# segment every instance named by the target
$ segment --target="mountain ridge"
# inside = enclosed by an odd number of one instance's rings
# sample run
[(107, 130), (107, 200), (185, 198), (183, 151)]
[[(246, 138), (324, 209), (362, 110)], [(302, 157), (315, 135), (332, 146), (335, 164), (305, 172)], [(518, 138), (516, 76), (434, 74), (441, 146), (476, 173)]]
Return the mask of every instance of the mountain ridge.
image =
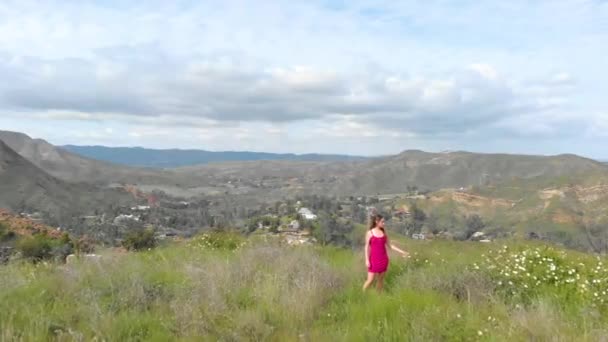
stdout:
[(257, 194), (263, 198), (281, 198), (302, 193), (338, 195), (368, 195), (401, 193), (412, 187), (427, 191), (433, 191), (445, 188), (457, 188), (500, 183), (515, 178), (552, 177), (594, 172), (608, 172), (608, 165), (591, 159), (570, 154), (547, 156), (504, 154), (486, 154), (461, 151), (455, 151), (435, 153), (418, 150), (406, 150), (398, 154), (364, 159), (329, 161), (283, 160), (225, 161), (166, 169), (133, 167), (89, 159), (52, 145), (41, 139), (31, 139), (27, 135), (0, 131), (0, 140), (7, 135), (13, 139), (8, 145), (46, 172), (67, 182), (85, 182), (105, 186), (116, 184), (133, 184), (147, 191), (159, 190), (178, 197)]
[(295, 161), (335, 161), (364, 160), (368, 157), (332, 154), (309, 153), (305, 154), (244, 151), (214, 151), (195, 149), (182, 149), (178, 148), (164, 149), (156, 149), (140, 147), (111, 147), (99, 145), (64, 145), (60, 147), (68, 151), (85, 157), (118, 164), (139, 167), (164, 168), (170, 168), (199, 165), (215, 162), (244, 161), (282, 160)]
[(64, 215), (69, 212), (78, 213), (91, 211), (107, 203), (126, 203), (131, 201), (130, 195), (125, 192), (107, 189), (101, 189), (87, 183), (68, 183), (54, 177), (38, 167), (8, 146), (4, 141), (0, 140), (0, 207), (13, 210), (38, 211), (57, 216)]

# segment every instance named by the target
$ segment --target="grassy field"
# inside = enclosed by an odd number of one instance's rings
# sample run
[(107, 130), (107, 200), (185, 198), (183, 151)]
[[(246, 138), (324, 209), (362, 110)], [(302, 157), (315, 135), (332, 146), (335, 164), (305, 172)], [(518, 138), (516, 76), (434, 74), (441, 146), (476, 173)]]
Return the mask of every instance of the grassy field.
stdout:
[(565, 340), (598, 341), (608, 335), (608, 317), (604, 299), (608, 300), (608, 273), (601, 258), (542, 245), (517, 242), (486, 244), (434, 241), (400, 241), (412, 254), (408, 260), (393, 257), (384, 293), (360, 291), (365, 274), (362, 252), (326, 247), (289, 247), (267, 242), (207, 236), (146, 252), (118, 254), (107, 251), (100, 262), (85, 261), (70, 265), (15, 263), (0, 267), (0, 341), (56, 341), (125, 340), (156, 341), (180, 340), (263, 341), (462, 341)]

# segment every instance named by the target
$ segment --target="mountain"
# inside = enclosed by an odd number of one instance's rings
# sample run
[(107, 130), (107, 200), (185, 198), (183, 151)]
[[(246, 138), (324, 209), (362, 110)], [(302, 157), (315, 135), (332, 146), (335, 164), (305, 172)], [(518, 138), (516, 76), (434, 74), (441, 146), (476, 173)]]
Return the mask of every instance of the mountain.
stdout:
[(599, 252), (608, 245), (608, 233), (608, 173), (601, 171), (591, 171), (584, 173), (554, 177), (543, 176), (524, 179), (513, 179), (496, 185), (478, 186), (468, 189), (445, 189), (420, 196), (413, 194), (389, 198), (381, 204), (386, 211), (410, 211), (413, 202), (426, 213), (425, 232), (445, 231), (456, 236), (461, 235), (467, 228), (467, 218), (477, 214), (484, 223), (476, 228), (492, 236), (512, 236), (540, 238), (566, 245), (571, 248)]
[(104, 185), (117, 182), (130, 183), (151, 183), (168, 181), (171, 177), (153, 170), (128, 167), (87, 158), (55, 146), (41, 139), (33, 139), (23, 133), (4, 131), (0, 131), (0, 140), (4, 141), (9, 147), (38, 167), (56, 178), (69, 182), (86, 182)]
[[(322, 161), (294, 160), (225, 161), (168, 169), (132, 167), (91, 159), (52, 145), (43, 140), (32, 139), (22, 133), (0, 132), (0, 137), (12, 148), (41, 169), (60, 179), (70, 182), (86, 182), (102, 185), (117, 183), (134, 184), (143, 191), (161, 190), (170, 195), (184, 197), (236, 195), (241, 196), (247, 194), (265, 200), (305, 193), (314, 194), (358, 195), (393, 194), (406, 192), (411, 187), (431, 191), (446, 188), (455, 188), (495, 184), (515, 179), (527, 179), (537, 177), (549, 177), (570, 176), (587, 172), (608, 172), (608, 165), (575, 155), (542, 156), (453, 152), (431, 153), (413, 150), (406, 151), (397, 155), (363, 159), (355, 157), (343, 157), (347, 160), (333, 160), (331, 156), (322, 156), (331, 159)], [(131, 149), (130, 153), (143, 153), (140, 157), (133, 155), (132, 159), (144, 163), (147, 154), (159, 156), (164, 154), (167, 160), (150, 160), (149, 165), (159, 165), (168, 161), (186, 160), (189, 152), (177, 150), (162, 151), (141, 149)], [(194, 155), (202, 155), (203, 151), (194, 151)], [(259, 156), (268, 156), (272, 154), (261, 154)], [(177, 157), (170, 157), (173, 152)]]
[(485, 154), (465, 152), (431, 153), (421, 151), (411, 150), (397, 155), (363, 163), (350, 173), (348, 177), (343, 177), (334, 188), (337, 193), (397, 193), (406, 190), (407, 186), (415, 186), (419, 189), (426, 190), (435, 190), (443, 188), (457, 188), (501, 183), (513, 179), (527, 179), (541, 176), (550, 178), (560, 176), (567, 176), (594, 171), (599, 172), (608, 172), (608, 167), (597, 161), (569, 154), (550, 156), (516, 155), (506, 154)]
[(60, 215), (69, 212), (78, 213), (91, 211), (106, 204), (130, 203), (132, 199), (128, 192), (108, 189), (104, 190), (86, 184), (73, 184), (62, 181), (48, 174), (10, 148), (7, 144), (0, 140), (0, 208), (5, 208), (15, 210), (39, 211), (53, 215)]
[(217, 193), (239, 193), (262, 190), (260, 196), (279, 196), (301, 193), (309, 193), (343, 195), (361, 195), (394, 194), (406, 192), (409, 187), (432, 191), (444, 188), (457, 188), (500, 183), (513, 179), (527, 179), (542, 176), (550, 177), (574, 175), (589, 172), (608, 173), (608, 167), (596, 161), (572, 155), (542, 156), (470, 153), (466, 152), (430, 153), (419, 151), (407, 151), (394, 156), (382, 157), (361, 161), (320, 162), (266, 161), (219, 163), (180, 168), (174, 171), (181, 176), (190, 175), (205, 176), (207, 186), (212, 186)]
[(340, 155), (310, 154), (280, 154), (257, 152), (247, 152), (233, 151), (215, 152), (200, 150), (165, 149), (165, 150), (141, 148), (142, 147), (115, 147), (93, 146), (81, 146), (67, 145), (61, 147), (70, 152), (89, 158), (123, 165), (144, 167), (161, 168), (169, 168), (205, 164), (213, 162), (246, 161), (277, 160), (302, 161), (334, 161), (361, 160), (366, 159), (363, 157)]

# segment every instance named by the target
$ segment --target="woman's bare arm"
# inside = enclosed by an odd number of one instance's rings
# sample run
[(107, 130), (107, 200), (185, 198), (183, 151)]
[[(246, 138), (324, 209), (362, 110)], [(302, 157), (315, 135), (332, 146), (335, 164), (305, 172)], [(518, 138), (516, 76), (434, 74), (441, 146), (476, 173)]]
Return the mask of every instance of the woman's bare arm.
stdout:
[(387, 243), (390, 247), (393, 250), (399, 253), (403, 256), (405, 257), (409, 256), (409, 253), (392, 244), (388, 238), (387, 239)]

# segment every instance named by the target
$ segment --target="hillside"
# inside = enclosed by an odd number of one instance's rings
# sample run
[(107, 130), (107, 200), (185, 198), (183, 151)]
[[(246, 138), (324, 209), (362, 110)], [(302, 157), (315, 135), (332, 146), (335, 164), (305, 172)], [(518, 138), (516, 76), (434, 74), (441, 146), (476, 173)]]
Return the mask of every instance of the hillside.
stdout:
[(83, 157), (55, 146), (41, 139), (33, 139), (23, 133), (0, 131), (0, 140), (4, 141), (9, 147), (38, 167), (53, 176), (62, 180), (70, 182), (88, 182), (103, 185), (116, 182), (139, 183), (143, 182), (160, 183), (167, 181), (170, 177), (157, 171), (128, 167), (109, 163)]
[(397, 209), (403, 208), (407, 211), (414, 204), (426, 212), (428, 219), (424, 224), (424, 231), (448, 231), (452, 233), (466, 229), (465, 218), (474, 215), (479, 215), (484, 223), (483, 231), (492, 235), (513, 234), (520, 237), (533, 236), (564, 244), (568, 247), (591, 251), (608, 250), (608, 245), (603, 244), (608, 241), (608, 215), (606, 211), (608, 204), (608, 174), (602, 171), (552, 177), (542, 176), (526, 179), (517, 179), (486, 186), (478, 186), (462, 189), (445, 189), (420, 196), (402, 196), (384, 201), (381, 206)]
[[(570, 176), (589, 172), (608, 173), (608, 166), (599, 162), (573, 155), (539, 156), (496, 154), (481, 154), (464, 152), (430, 153), (419, 151), (406, 151), (397, 155), (360, 160), (324, 161), (296, 160), (280, 160), (213, 162), (208, 164), (167, 169), (136, 168), (89, 159), (54, 146), (42, 140), (34, 140), (21, 133), (0, 132), (0, 138), (7, 137), (7, 144), (43, 170), (65, 181), (84, 181), (101, 185), (120, 183), (135, 184), (144, 191), (161, 190), (170, 195), (185, 197), (198, 197), (224, 195), (247, 195), (258, 196), (262, 200), (270, 200), (302, 194), (357, 195), (396, 194), (405, 192), (408, 188), (415, 187), (420, 190), (435, 191), (444, 188), (457, 188), (501, 183), (513, 179), (528, 179), (536, 177), (547, 177)], [(174, 153), (178, 159), (183, 157), (178, 150), (161, 152), (168, 157)], [(139, 151), (145, 154), (136, 159), (141, 161), (146, 159), (146, 150), (132, 150), (132, 154)], [(163, 162), (152, 159), (151, 163)]]
[(341, 180), (334, 188), (336, 193), (352, 193), (369, 194), (398, 193), (404, 191), (407, 186), (414, 186), (422, 190), (435, 190), (445, 188), (456, 188), (483, 185), (496, 184), (516, 178), (521, 179), (527, 179), (541, 176), (549, 178), (566, 175), (574, 175), (589, 172), (608, 172), (608, 167), (596, 161), (573, 155), (543, 156), (496, 154), (484, 154), (464, 152), (438, 153), (428, 153), (420, 151), (407, 151), (397, 155), (360, 164), (347, 178)]
[(298, 161), (332, 161), (363, 160), (363, 157), (340, 155), (310, 154), (283, 154), (256, 152), (238, 151), (228, 151), (216, 152), (201, 150), (163, 149), (152, 149), (137, 147), (116, 147), (94, 146), (81, 146), (67, 145), (60, 147), (67, 151), (92, 159), (130, 166), (160, 168), (170, 168), (220, 162), (237, 161), (281, 160)]
[(15, 234), (20, 237), (33, 235), (43, 233), (48, 236), (54, 238), (60, 238), (62, 233), (58, 230), (28, 218), (15, 215), (3, 209), (0, 209), (0, 226)]
[(174, 169), (178, 179), (193, 177), (206, 180), (204, 184), (213, 188), (199, 188), (200, 192), (230, 193), (234, 194), (255, 192), (267, 197), (278, 197), (306, 193), (342, 195), (367, 195), (404, 193), (409, 187), (416, 187), (420, 190), (434, 191), (444, 188), (457, 188), (500, 183), (514, 178), (524, 179), (542, 176), (550, 177), (572, 175), (588, 172), (608, 172), (608, 168), (599, 162), (572, 155), (563, 155), (550, 157), (494, 154), (477, 154), (464, 152), (446, 153), (429, 153), (418, 151), (408, 151), (395, 156), (382, 157), (364, 161), (322, 162), (266, 161), (217, 163)]
[(131, 202), (131, 196), (124, 191), (110, 190), (101, 190), (91, 185), (67, 183), (48, 174), (24, 158), (0, 140), (0, 208), (6, 208), (14, 210), (23, 210), (40, 211), (57, 217), (68, 212), (84, 212), (91, 211), (100, 206), (111, 203), (115, 204)]
[(222, 235), (202, 237), (147, 252), (126, 253), (109, 250), (95, 251), (102, 257), (65, 264), (40, 264), (36, 266), (15, 262), (0, 268), (0, 339), (8, 341), (90, 341), (97, 340), (122, 341), (433, 341), (603, 341), (608, 333), (608, 302), (605, 294), (608, 289), (606, 259), (533, 242), (507, 241), (496, 244), (436, 241), (416, 241), (396, 242), (411, 253), (409, 260), (392, 253), (383, 293), (370, 289), (365, 294), (360, 290), (366, 274), (362, 251), (329, 247), (292, 247), (251, 240), (235, 246), (222, 242)]

